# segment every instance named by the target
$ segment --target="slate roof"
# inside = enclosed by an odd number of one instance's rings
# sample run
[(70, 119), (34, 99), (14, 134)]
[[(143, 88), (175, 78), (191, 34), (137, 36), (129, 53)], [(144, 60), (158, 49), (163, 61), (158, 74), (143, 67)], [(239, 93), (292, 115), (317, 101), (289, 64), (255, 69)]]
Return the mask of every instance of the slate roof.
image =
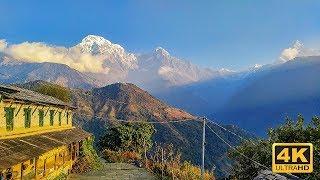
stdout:
[(252, 180), (296, 180), (300, 179), (294, 176), (285, 175), (287, 176), (285, 176), (273, 173), (271, 172), (273, 171), (267, 170), (263, 170), (259, 172), (259, 174)]
[(61, 106), (73, 108), (69, 103), (66, 103), (56, 98), (46, 95), (29, 90), (13, 86), (5, 85), (0, 84), (0, 94), (2, 94), (6, 100), (7, 99), (19, 100), (21, 101), (30, 102), (38, 104), (45, 104)]
[(57, 147), (70, 144), (73, 142), (77, 142), (91, 136), (91, 134), (81, 129), (77, 128), (74, 128), (66, 130), (50, 132), (41, 134), (23, 137), (17, 138), (0, 140), (0, 170), (8, 169), (7, 168), (17, 164), (31, 159), (39, 156)]

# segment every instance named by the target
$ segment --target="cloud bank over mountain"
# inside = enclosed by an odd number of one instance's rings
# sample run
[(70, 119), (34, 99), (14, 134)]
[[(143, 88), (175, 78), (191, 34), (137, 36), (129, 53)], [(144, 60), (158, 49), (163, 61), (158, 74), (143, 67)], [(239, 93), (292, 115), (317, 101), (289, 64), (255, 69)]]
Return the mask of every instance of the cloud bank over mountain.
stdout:
[(25, 42), (17, 44), (8, 45), (5, 40), (0, 40), (0, 50), (6, 55), (10, 56), (16, 60), (24, 62), (38, 62), (36, 63), (48, 62), (64, 64), (82, 72), (104, 73), (102, 57), (100, 56), (94, 56), (89, 53), (82, 52), (78, 49), (74, 48), (68, 48), (48, 45), (44, 43), (38, 42)]
[[(54, 63), (66, 65), (104, 84), (108, 84), (118, 82), (132, 82), (146, 89), (151, 90), (175, 86), (183, 85), (208, 79), (218, 76), (230, 73), (230, 71), (222, 70), (214, 70), (207, 68), (202, 68), (189, 62), (172, 56), (163, 48), (158, 48), (148, 53), (131, 53), (125, 50), (122, 46), (115, 44), (100, 36), (92, 35), (88, 35), (77, 44), (71, 47), (55, 46), (40, 42), (25, 42), (18, 44), (9, 44), (4, 40), (0, 40), (0, 66), (11, 66), (11, 68), (18, 68), (17, 64), (24, 67), (29, 63)], [(33, 73), (31, 78), (36, 80), (37, 74)], [(12, 80), (5, 79), (11, 83)], [(44, 71), (39, 74), (45, 74)], [(21, 70), (22, 67), (16, 70)]]
[[(192, 112), (197, 115), (220, 116), (223, 121), (234, 118), (245, 109), (249, 116), (251, 111), (256, 114), (256, 119), (250, 121), (243, 121), (247, 127), (254, 121), (258, 121), (261, 117), (261, 113), (251, 107), (258, 108), (257, 105), (268, 107), (270, 111), (262, 111), (267, 113), (272, 112), (274, 116), (264, 116), (273, 119), (280, 118), (280, 113), (287, 112), (291, 114), (298, 113), (300, 109), (309, 114), (316, 112), (311, 108), (320, 106), (314, 104), (313, 99), (318, 97), (320, 90), (319, 86), (320, 50), (307, 48), (298, 41), (290, 47), (283, 50), (277, 63), (270, 59), (270, 64), (264, 65), (257, 64), (242, 71), (231, 71), (227, 69), (214, 70), (209, 68), (202, 68), (192, 63), (173, 56), (163, 48), (159, 47), (149, 52), (141, 54), (130, 53), (119, 45), (115, 44), (100, 36), (89, 35), (74, 46), (70, 47), (53, 46), (38, 42), (25, 42), (18, 44), (9, 44), (4, 40), (0, 40), (0, 83), (23, 83), (36, 80), (43, 80), (74, 88), (82, 88), (89, 89), (117, 82), (126, 82), (133, 83), (161, 98), (165, 101)], [(270, 109), (269, 105), (279, 104), (281, 103), (294, 109)], [(300, 100), (310, 104), (303, 109)], [(243, 120), (250, 119), (243, 115)], [(294, 99), (300, 103), (290, 102)], [(234, 113), (230, 113), (230, 109), (234, 109)], [(235, 117), (228, 116), (233, 114)]]
[(3, 50), (7, 47), (7, 43), (6, 40), (2, 39), (0, 39), (0, 52), (5, 51)]
[(320, 50), (316, 49), (306, 48), (301, 42), (297, 40), (292, 46), (292, 47), (287, 48), (283, 50), (279, 58), (279, 62), (286, 62), (294, 59), (298, 57), (318, 56), (320, 55)]
[[(11, 63), (12, 69), (15, 64), (36, 63), (52, 63), (63, 64), (84, 74), (84, 75), (96, 80), (100, 84), (108, 84), (118, 82), (129, 82), (134, 83), (148, 90), (158, 90), (174, 86), (179, 86), (207, 80), (228, 75), (242, 73), (242, 71), (232, 71), (224, 68), (218, 69), (202, 68), (192, 63), (173, 56), (167, 51), (161, 47), (156, 48), (148, 53), (132, 53), (125, 50), (121, 45), (113, 43), (103, 37), (94, 35), (88, 35), (77, 44), (71, 47), (67, 47), (51, 45), (41, 42), (24, 42), (17, 44), (11, 44), (6, 42), (6, 40), (0, 40), (0, 61), (3, 65), (7, 65)], [(320, 50), (305, 48), (301, 42), (297, 41), (291, 47), (284, 49), (276, 63), (271, 63), (267, 66), (271, 66), (293, 60), (299, 57), (320, 55)], [(246, 74), (257, 71), (266, 66), (257, 64), (245, 70)], [(37, 79), (37, 74), (32, 74), (33, 79)], [(45, 74), (44, 71), (39, 74)]]

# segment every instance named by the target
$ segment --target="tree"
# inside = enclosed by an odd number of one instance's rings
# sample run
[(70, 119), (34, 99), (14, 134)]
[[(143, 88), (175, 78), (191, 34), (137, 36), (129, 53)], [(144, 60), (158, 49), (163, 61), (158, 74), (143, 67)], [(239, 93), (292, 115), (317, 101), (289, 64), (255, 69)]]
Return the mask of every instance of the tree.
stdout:
[(154, 128), (153, 125), (146, 123), (136, 123), (132, 122), (134, 123), (127, 123), (114, 126), (108, 128), (106, 134), (100, 139), (99, 143), (99, 147), (102, 149), (109, 149), (115, 151), (131, 151), (136, 152), (140, 154), (146, 149), (147, 150), (151, 149), (152, 145), (152, 136), (154, 132)]
[(33, 90), (40, 93), (50, 96), (54, 97), (64, 102), (70, 103), (71, 101), (71, 95), (70, 90), (69, 90), (66, 88), (58, 85), (52, 84), (46, 84), (44, 85), (40, 85), (34, 88)]
[[(257, 175), (258, 171), (264, 168), (253, 162), (249, 160), (240, 154), (241, 153), (246, 156), (263, 165), (271, 168), (272, 156), (272, 144), (277, 142), (278, 143), (303, 143), (308, 142), (313, 143), (314, 147), (314, 162), (320, 162), (320, 120), (317, 116), (313, 117), (311, 122), (304, 126), (304, 119), (302, 115), (298, 115), (296, 122), (289, 118), (286, 118), (286, 122), (278, 127), (274, 129), (269, 129), (268, 134), (268, 139), (263, 140), (249, 141), (243, 142), (236, 148), (238, 152), (231, 150), (228, 155), (234, 162), (233, 164), (231, 176), (236, 179), (253, 179), (253, 177)], [(319, 179), (320, 175), (320, 167), (318, 163), (314, 163), (314, 172), (310, 174), (294, 174), (302, 178), (315, 179)]]

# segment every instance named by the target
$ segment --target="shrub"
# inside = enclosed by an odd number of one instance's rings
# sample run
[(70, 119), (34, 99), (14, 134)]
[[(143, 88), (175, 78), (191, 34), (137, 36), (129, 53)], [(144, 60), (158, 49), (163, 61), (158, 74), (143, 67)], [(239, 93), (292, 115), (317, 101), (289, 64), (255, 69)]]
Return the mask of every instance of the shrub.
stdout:
[(102, 164), (93, 146), (93, 139), (90, 139), (83, 141), (82, 147), (83, 149), (82, 153), (73, 166), (72, 171), (72, 173), (82, 173), (87, 172), (93, 170), (99, 170), (102, 166)]
[[(257, 140), (254, 142), (244, 142), (236, 148), (238, 152), (233, 151), (235, 150), (230, 150), (229, 157), (234, 161), (231, 174), (231, 177), (235, 179), (253, 179), (257, 175), (258, 171), (265, 168), (254, 163), (241, 155), (239, 154), (241, 153), (267, 167), (271, 167), (272, 157), (272, 143), (313, 143), (314, 147), (314, 162), (320, 162), (320, 142), (320, 119), (317, 117), (313, 117), (311, 122), (306, 125), (304, 123), (304, 118), (299, 114), (295, 122), (289, 118), (287, 118), (285, 124), (281, 125), (274, 129), (270, 129), (268, 133), (268, 139), (264, 140)], [(314, 169), (313, 173), (307, 174), (294, 174), (297, 176), (307, 179), (318, 179), (320, 176), (320, 167), (318, 163), (314, 163)]]
[(71, 94), (70, 90), (64, 87), (58, 85), (52, 84), (46, 84), (44, 85), (40, 85), (36, 87), (35, 86), (32, 90), (40, 93), (43, 94), (54, 97), (64, 102), (69, 103), (71, 102)]
[(152, 136), (154, 132), (154, 128), (151, 124), (143, 123), (124, 123), (126, 124), (122, 124), (108, 128), (106, 134), (101, 138), (99, 142), (99, 146), (102, 150), (107, 149), (114, 151), (125, 152), (139, 152), (137, 153), (141, 154), (145, 151), (143, 150), (149, 150), (152, 146)]
[[(194, 165), (187, 161), (182, 162), (181, 164), (181, 156), (180, 152), (174, 151), (173, 145), (172, 144), (170, 145), (163, 145), (165, 146), (156, 145), (154, 153), (151, 158), (148, 162), (148, 167), (146, 167), (154, 173), (154, 174), (160, 178), (165, 179), (179, 179), (194, 180), (198, 180), (202, 179), (201, 170), (200, 168)], [(214, 174), (207, 171), (205, 173), (205, 178), (206, 180), (210, 180), (215, 179)]]

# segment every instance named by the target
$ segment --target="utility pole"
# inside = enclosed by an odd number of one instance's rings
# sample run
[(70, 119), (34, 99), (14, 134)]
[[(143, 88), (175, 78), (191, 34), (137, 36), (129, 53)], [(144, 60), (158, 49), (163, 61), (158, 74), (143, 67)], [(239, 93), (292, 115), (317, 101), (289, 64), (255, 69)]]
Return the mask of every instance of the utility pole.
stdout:
[(203, 122), (203, 128), (202, 143), (202, 163), (201, 170), (202, 178), (205, 179), (205, 170), (204, 166), (205, 160), (205, 133), (206, 127), (205, 129), (206, 123), (206, 118), (204, 118), (206, 117), (202, 118)]
[(147, 159), (147, 153), (146, 146), (146, 142), (145, 141), (146, 141), (144, 138), (144, 154), (145, 164), (145, 169), (146, 167), (148, 170), (147, 164), (148, 166)]
[(162, 166), (161, 165), (162, 168), (162, 178), (160, 179), (163, 179), (164, 175), (164, 150), (162, 146), (161, 149), (161, 158), (162, 164), (161, 162)]

